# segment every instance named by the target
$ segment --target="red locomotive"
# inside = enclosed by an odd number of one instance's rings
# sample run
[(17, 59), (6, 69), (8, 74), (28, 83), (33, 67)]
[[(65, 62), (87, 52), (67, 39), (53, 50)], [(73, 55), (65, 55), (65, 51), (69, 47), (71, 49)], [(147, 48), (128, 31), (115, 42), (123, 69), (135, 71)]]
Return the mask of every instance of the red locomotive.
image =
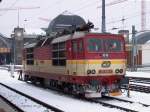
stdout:
[(24, 49), (24, 57), (23, 61), (24, 67), (25, 79), (26, 81), (39, 82), (47, 86), (53, 87), (67, 91), (71, 92), (74, 94), (81, 94), (86, 96), (84, 97), (101, 97), (101, 95), (120, 95), (120, 82), (123, 78), (125, 74), (126, 69), (126, 65), (125, 42), (123, 36), (114, 34), (110, 34), (92, 33), (88, 31), (76, 31), (72, 33), (60, 36), (57, 36), (57, 38), (50, 38), (46, 37), (34, 43), (26, 45)]

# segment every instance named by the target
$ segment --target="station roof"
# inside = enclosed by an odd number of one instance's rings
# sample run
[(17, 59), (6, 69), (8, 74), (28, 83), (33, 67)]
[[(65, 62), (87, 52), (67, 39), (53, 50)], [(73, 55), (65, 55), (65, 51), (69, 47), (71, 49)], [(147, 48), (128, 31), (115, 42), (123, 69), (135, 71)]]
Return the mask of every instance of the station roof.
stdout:
[(11, 46), (11, 39), (7, 37), (0, 33), (0, 48), (10, 48)]
[(71, 30), (75, 27), (86, 24), (86, 21), (85, 23), (84, 19), (77, 15), (63, 13), (63, 14), (58, 15), (58, 16), (51, 21), (48, 27), (46, 33), (47, 31), (48, 36), (49, 35), (52, 33), (56, 32), (60, 32), (64, 30), (64, 29)]
[(144, 44), (148, 41), (150, 40), (150, 31), (145, 31), (137, 33), (135, 37), (137, 44)]

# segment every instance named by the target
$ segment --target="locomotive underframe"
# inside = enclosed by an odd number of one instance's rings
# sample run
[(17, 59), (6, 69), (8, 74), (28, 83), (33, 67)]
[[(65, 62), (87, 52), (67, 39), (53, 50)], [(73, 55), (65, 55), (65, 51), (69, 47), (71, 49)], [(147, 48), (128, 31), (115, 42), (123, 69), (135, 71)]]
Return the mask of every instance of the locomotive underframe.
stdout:
[[(123, 77), (122, 75), (118, 76), (82, 76), (72, 76), (64, 75), (64, 76), (53, 74), (45, 73), (41, 73), (25, 72), (24, 80), (26, 81), (30, 81), (33, 83), (39, 83), (43, 85), (41, 86), (44, 86), (57, 89), (62, 90), (65, 92), (68, 92), (72, 94), (78, 94), (82, 95), (86, 97), (101, 97), (101, 95), (112, 95), (109, 93), (120, 93), (120, 86), (119, 84), (121, 80)], [(43, 75), (40, 75), (41, 74)]]

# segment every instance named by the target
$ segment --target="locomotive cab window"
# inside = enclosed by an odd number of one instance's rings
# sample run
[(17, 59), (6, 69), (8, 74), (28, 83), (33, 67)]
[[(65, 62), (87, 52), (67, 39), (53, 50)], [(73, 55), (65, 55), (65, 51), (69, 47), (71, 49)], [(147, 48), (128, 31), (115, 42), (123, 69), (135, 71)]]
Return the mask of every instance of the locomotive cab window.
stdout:
[(62, 43), (56, 43), (52, 45), (52, 65), (57, 66), (65, 66), (66, 64), (66, 49), (65, 42), (60, 42)]
[(114, 39), (108, 39), (110, 40), (106, 40), (105, 43), (105, 47), (104, 47), (107, 52), (118, 52), (123, 51), (123, 43), (121, 41)]
[(89, 40), (88, 38), (87, 44), (88, 46), (87, 47), (89, 52), (100, 52), (102, 49), (102, 40), (101, 39), (91, 38)]

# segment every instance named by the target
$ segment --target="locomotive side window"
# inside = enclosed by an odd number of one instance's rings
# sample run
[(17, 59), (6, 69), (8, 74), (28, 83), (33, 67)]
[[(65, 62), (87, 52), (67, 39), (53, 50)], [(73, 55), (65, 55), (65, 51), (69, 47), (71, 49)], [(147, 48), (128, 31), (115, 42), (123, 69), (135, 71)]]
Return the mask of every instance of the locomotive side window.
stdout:
[(57, 66), (65, 66), (66, 64), (66, 49), (65, 42), (60, 42), (62, 43), (56, 43), (52, 45), (52, 65)]
[(74, 54), (75, 53), (79, 52), (78, 51), (77, 41), (73, 41), (72, 44)]
[(87, 43), (88, 47), (88, 51), (91, 52), (100, 52), (102, 49), (102, 40), (101, 39), (91, 38), (89, 39), (88, 40), (88, 45)]
[(83, 42), (81, 40), (79, 43), (79, 52), (83, 52)]
[(57, 50), (58, 48), (58, 44), (53, 44), (52, 48), (53, 50)]
[(27, 65), (33, 65), (34, 63), (34, 58), (33, 60), (34, 57), (33, 52), (33, 48), (27, 48), (26, 59), (27, 59), (26, 62)]

